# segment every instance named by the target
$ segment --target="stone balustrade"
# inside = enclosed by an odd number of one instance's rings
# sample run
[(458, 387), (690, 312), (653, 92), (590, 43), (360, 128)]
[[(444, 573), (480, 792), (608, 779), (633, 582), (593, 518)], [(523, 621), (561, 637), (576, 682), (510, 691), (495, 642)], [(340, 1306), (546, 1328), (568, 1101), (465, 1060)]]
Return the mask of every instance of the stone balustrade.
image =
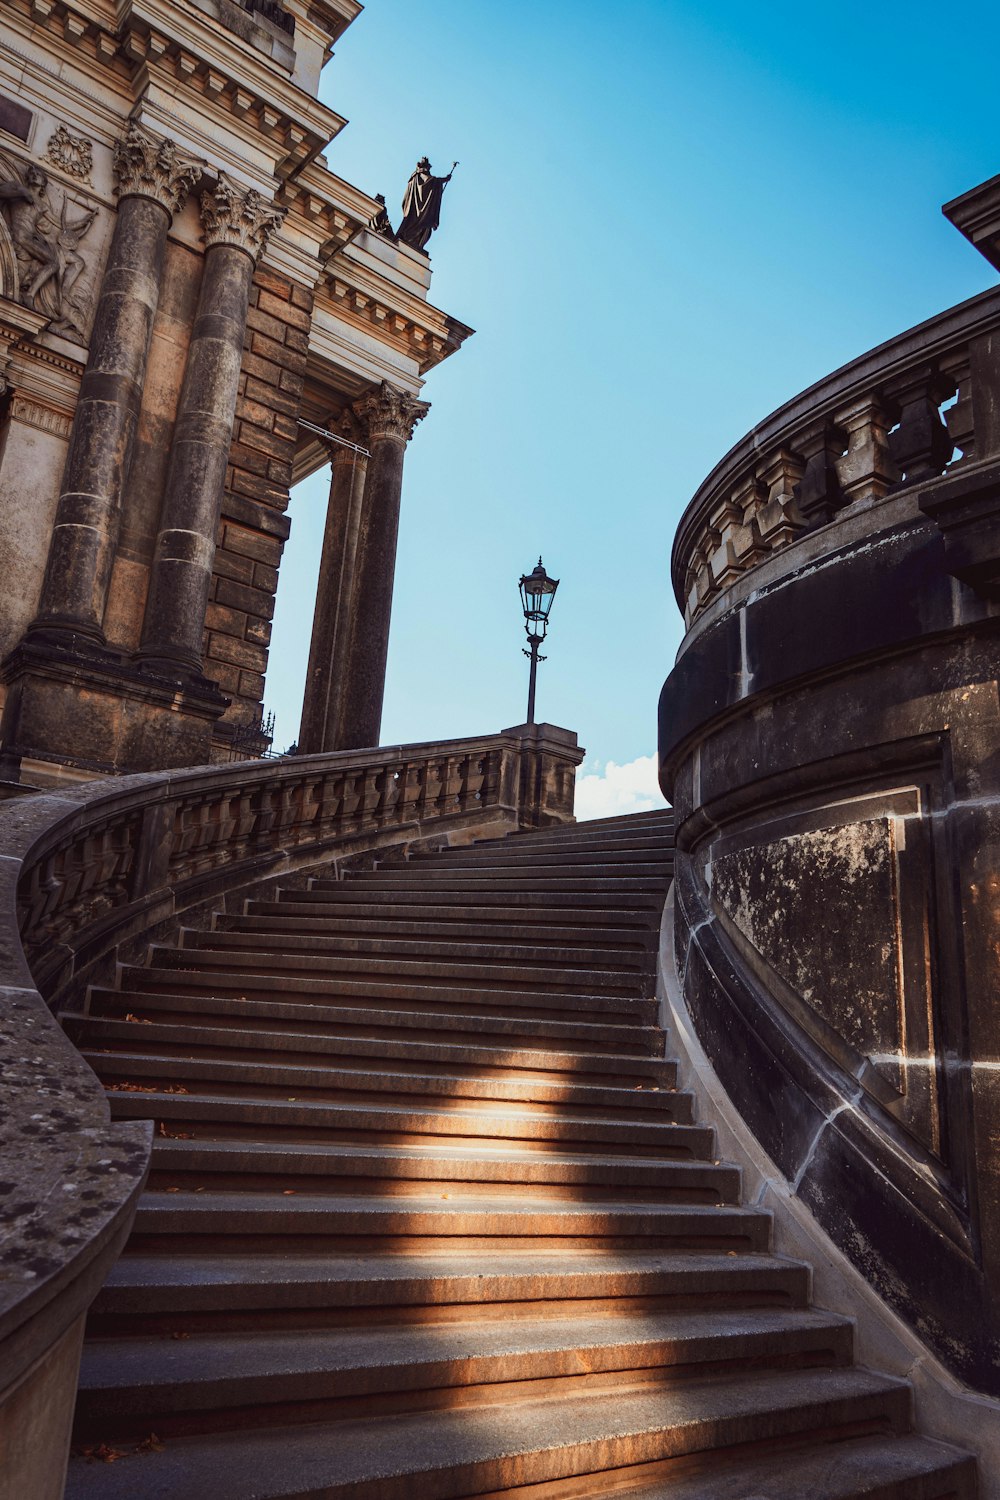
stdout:
[(996, 395), (988, 381), (996, 363), (982, 353), (1000, 332), (1000, 290), (993, 289), (937, 316), (849, 363), (778, 409), (738, 442), (705, 479), (681, 519), (672, 553), (672, 585), (688, 626), (750, 570), (810, 533), (849, 513), (853, 517), (891, 494), (984, 458), (992, 444)]
[(80, 1007), (89, 983), (112, 976), (117, 958), (159, 933), (281, 878), (400, 846), (443, 846), (572, 820), (575, 769), (583, 756), (574, 735), (549, 725), (523, 725), (488, 737), (140, 775), (9, 801), (0, 806), (0, 1067), (4, 1082), (0, 1145), (4, 1167), (0, 1179), (0, 1451), (34, 1500), (61, 1496), (84, 1314), (123, 1244), (149, 1161), (149, 1125), (111, 1122), (103, 1091), (58, 1024), (54, 1011)]

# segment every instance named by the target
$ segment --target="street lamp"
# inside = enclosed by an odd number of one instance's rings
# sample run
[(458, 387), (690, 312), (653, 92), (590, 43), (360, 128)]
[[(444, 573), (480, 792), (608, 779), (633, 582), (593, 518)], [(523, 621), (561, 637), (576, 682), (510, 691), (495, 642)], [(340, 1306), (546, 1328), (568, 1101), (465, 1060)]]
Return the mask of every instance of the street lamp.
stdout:
[(530, 668), (527, 723), (535, 723), (534, 712), (537, 662), (546, 658), (539, 655), (539, 647), (546, 635), (549, 614), (559, 581), (547, 576), (540, 556), (538, 565), (530, 574), (521, 576), (519, 584), (529, 648), (522, 651), (530, 660)]

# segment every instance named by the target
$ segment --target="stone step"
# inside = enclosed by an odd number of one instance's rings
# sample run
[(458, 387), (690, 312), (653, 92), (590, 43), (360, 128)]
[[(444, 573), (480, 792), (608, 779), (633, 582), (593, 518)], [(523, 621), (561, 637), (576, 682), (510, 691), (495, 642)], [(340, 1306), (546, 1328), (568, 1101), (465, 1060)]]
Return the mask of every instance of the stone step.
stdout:
[[(165, 1021), (116, 1019), (94, 1012), (90, 1014), (63, 1013), (59, 1019), (79, 1045), (106, 1050), (132, 1050), (139, 1042), (166, 1055), (194, 1056), (192, 1049), (201, 1049), (219, 1056), (260, 1052), (281, 1053), (288, 1061), (308, 1063), (321, 1056), (336, 1058), (340, 1067), (358, 1069), (390, 1059), (400, 1071), (473, 1070), (476, 1077), (515, 1077), (519, 1071), (556, 1080), (571, 1076), (573, 1082), (600, 1082), (610, 1074), (621, 1086), (636, 1089), (654, 1083), (667, 1090), (676, 1087), (676, 1063), (663, 1059), (615, 1054), (559, 1052), (504, 1046), (499, 1062), (495, 1048), (421, 1039), (369, 1038), (314, 1030), (316, 1006), (282, 1007), (293, 1016), (285, 1021), (259, 1002), (215, 1002), (237, 1008), (218, 1012), (234, 1018), (230, 1026), (213, 1025), (211, 1015), (201, 1009), (178, 1024)], [(93, 990), (90, 1003), (97, 1008), (109, 997), (118, 1009), (126, 994)], [(148, 1005), (149, 996), (135, 996), (136, 1005)], [(188, 1008), (195, 1004), (191, 997), (181, 997)], [(303, 1011), (306, 1019), (293, 1018)]]
[(172, 1193), (148, 1191), (142, 1196), (135, 1220), (134, 1243), (174, 1236), (250, 1240), (260, 1248), (269, 1240), (289, 1246), (299, 1239), (347, 1247), (353, 1242), (395, 1242), (401, 1250), (408, 1242), (443, 1242), (446, 1246), (486, 1242), (499, 1248), (506, 1241), (543, 1248), (561, 1241), (599, 1246), (661, 1246), (748, 1251), (767, 1249), (771, 1225), (770, 1214), (737, 1206), (680, 1205), (651, 1202), (573, 1202), (501, 1196), (463, 1198), (458, 1185), (447, 1202), (439, 1195), (395, 1197), (366, 1194), (279, 1194), (239, 1192)]
[(110, 1465), (73, 1460), (66, 1495), (71, 1500), (188, 1500), (199, 1491), (220, 1500), (410, 1500), (441, 1500), (594, 1476), (594, 1494), (606, 1493), (607, 1471), (698, 1454), (704, 1464), (766, 1434), (773, 1457), (785, 1446), (800, 1448), (810, 1437), (825, 1441), (859, 1432), (906, 1433), (909, 1425), (909, 1389), (903, 1384), (858, 1369), (742, 1373), (683, 1386), (620, 1388), (612, 1400), (606, 1390), (570, 1398), (516, 1401), (378, 1418), (186, 1438), (166, 1444), (160, 1453), (130, 1455)]
[(316, 922), (294, 928), (247, 916), (223, 919), (210, 932), (187, 928), (179, 935), (183, 949), (270, 950), (285, 955), (304, 953), (339, 955), (442, 959), (468, 963), (522, 967), (540, 965), (579, 970), (605, 970), (614, 965), (618, 973), (645, 972), (652, 966), (650, 950), (603, 949), (591, 937), (590, 944), (540, 945), (527, 939), (522, 941), (492, 942), (481, 936), (450, 937), (446, 940), (422, 939), (392, 932), (379, 937), (318, 931)]
[(296, 1001), (312, 1001), (324, 1011), (354, 1018), (355, 1023), (408, 1026), (437, 1025), (444, 1031), (478, 1029), (487, 1023), (500, 1034), (587, 1038), (597, 1042), (620, 1043), (632, 1050), (645, 1050), (644, 1038), (652, 1044), (655, 1002), (651, 999), (446, 986), (393, 985), (383, 981), (341, 980), (310, 975), (290, 975), (163, 966), (156, 968), (130, 968), (123, 970), (123, 996), (197, 993), (205, 998), (264, 998), (269, 1007)]
[(493, 1103), (436, 1110), (432, 1105), (390, 1106), (381, 1100), (370, 1102), (317, 1101), (297, 1096), (279, 1098), (252, 1095), (248, 1089), (236, 1094), (212, 1093), (206, 1086), (200, 1092), (111, 1092), (108, 1096), (112, 1117), (154, 1119), (180, 1131), (224, 1123), (231, 1134), (269, 1130), (307, 1133), (305, 1139), (337, 1134), (364, 1139), (390, 1132), (400, 1136), (479, 1140), (552, 1142), (587, 1150), (610, 1146), (674, 1158), (705, 1161), (713, 1159), (714, 1135), (706, 1127), (658, 1121), (626, 1120), (585, 1111), (543, 1117), (520, 1106), (501, 1107)]
[(606, 873), (570, 874), (556, 870), (551, 873), (539, 872), (530, 867), (524, 870), (476, 869), (467, 872), (449, 870), (443, 861), (418, 871), (390, 868), (371, 872), (353, 871), (341, 881), (317, 876), (313, 889), (328, 890), (348, 884), (356, 891), (364, 891), (408, 889), (426, 894), (447, 890), (478, 892), (482, 887), (505, 895), (509, 889), (521, 892), (557, 892), (563, 896), (579, 892), (591, 894), (609, 893), (662, 895), (672, 875), (660, 865), (630, 866), (627, 874), (609, 868)]
[(535, 1316), (539, 1311), (587, 1314), (608, 1307), (665, 1306), (704, 1309), (710, 1307), (804, 1307), (808, 1290), (807, 1266), (762, 1252), (669, 1250), (654, 1253), (591, 1251), (576, 1246), (553, 1252), (540, 1249), (396, 1255), (370, 1250), (360, 1257), (338, 1254), (268, 1257), (206, 1254), (158, 1255), (128, 1249), (113, 1270), (92, 1307), (91, 1320), (113, 1331), (145, 1327), (168, 1332), (211, 1324), (218, 1327), (337, 1326), (360, 1318), (365, 1326), (374, 1319), (440, 1321), (469, 1319), (499, 1308), (505, 1317)]
[(566, 893), (555, 889), (544, 894), (528, 890), (478, 888), (474, 891), (437, 888), (396, 889), (390, 892), (368, 891), (352, 879), (335, 880), (324, 878), (321, 886), (315, 881), (306, 888), (281, 888), (278, 893), (278, 900), (360, 910), (356, 914), (375, 915), (398, 908), (418, 906), (437, 912), (457, 907), (463, 915), (500, 910), (525, 921), (551, 921), (554, 913), (560, 920), (586, 922), (590, 912), (598, 913), (602, 922), (610, 917), (644, 927), (658, 921), (663, 902), (663, 890), (625, 894), (619, 891)]
[(508, 942), (549, 947), (579, 943), (583, 938), (601, 948), (614, 951), (616, 959), (630, 954), (635, 962), (641, 962), (654, 945), (656, 929), (646, 924), (595, 925), (588, 911), (575, 927), (566, 921), (548, 922), (541, 919), (531, 922), (522, 917), (510, 920), (511, 913), (484, 911), (470, 917), (462, 909), (428, 908), (433, 915), (425, 919), (417, 908), (372, 908), (373, 916), (342, 916), (340, 907), (286, 900), (270, 901), (249, 900), (245, 915), (218, 915), (215, 920), (215, 931), (319, 932), (359, 937), (442, 939), (465, 943), (484, 941), (490, 943)]
[(222, 970), (238, 988), (253, 974), (279, 976), (285, 987), (299, 976), (322, 975), (325, 984), (327, 977), (354, 977), (360, 981), (400, 978), (434, 981), (438, 991), (464, 985), (487, 986), (500, 995), (510, 989), (535, 996), (573, 997), (611, 995), (642, 996), (641, 992), (652, 987), (648, 974), (612, 969), (595, 969), (510, 963), (420, 959), (299, 951), (283, 946), (278, 952), (267, 938), (261, 948), (252, 947), (249, 939), (231, 947), (225, 946), (226, 934), (208, 934), (210, 938), (218, 937), (222, 946), (177, 948), (155, 945), (150, 950), (149, 970), (125, 970), (130, 978), (136, 973), (180, 970), (212, 975)]
[(657, 875), (670, 865), (673, 848), (631, 845), (619, 850), (593, 849), (583, 845), (573, 848), (508, 849), (503, 843), (493, 844), (478, 844), (437, 854), (377, 857), (377, 872), (387, 872), (410, 868), (421, 871), (434, 867), (443, 870), (480, 868), (512, 871), (521, 869), (548, 872), (555, 869), (588, 874), (593, 869), (605, 869), (611, 874), (625, 873)]
[(773, 1455), (742, 1458), (738, 1465), (695, 1476), (670, 1478), (615, 1492), (615, 1500), (751, 1500), (974, 1500), (977, 1493), (974, 1461), (951, 1447), (915, 1437), (840, 1438), (835, 1445), (822, 1444), (799, 1453), (783, 1453), (778, 1462)]
[(551, 1149), (543, 1155), (513, 1146), (463, 1149), (452, 1145), (290, 1144), (267, 1140), (172, 1140), (158, 1137), (154, 1144), (150, 1183), (162, 1192), (169, 1185), (210, 1186), (213, 1177), (224, 1177), (228, 1183), (273, 1190), (275, 1177), (285, 1178), (283, 1186), (314, 1191), (319, 1184), (342, 1183), (344, 1191), (351, 1191), (351, 1178), (379, 1184), (379, 1192), (428, 1192), (432, 1187), (450, 1190), (457, 1183), (464, 1196), (492, 1191), (502, 1183), (506, 1194), (527, 1190), (537, 1195), (615, 1198), (646, 1197), (655, 1188), (657, 1200), (735, 1204), (739, 1199), (740, 1173), (735, 1166), (699, 1161), (664, 1160), (654, 1157), (581, 1155)]
[(120, 1079), (167, 1083), (190, 1082), (204, 1086), (223, 1084), (256, 1092), (262, 1087), (283, 1094), (308, 1091), (342, 1100), (390, 1095), (394, 1104), (419, 1103), (426, 1098), (489, 1102), (491, 1106), (527, 1110), (545, 1117), (571, 1118), (582, 1110), (621, 1111), (626, 1118), (668, 1119), (687, 1124), (693, 1121), (691, 1095), (650, 1085), (643, 1087), (585, 1086), (569, 1080), (554, 1082), (542, 1079), (464, 1076), (453, 1074), (423, 1075), (368, 1067), (351, 1072), (323, 1066), (221, 1059), (165, 1057), (139, 1049), (107, 1055), (84, 1049), (83, 1054), (98, 1075), (109, 1085)]
[(799, 1368), (806, 1382), (811, 1368), (845, 1366), (851, 1359), (853, 1326), (847, 1319), (807, 1310), (663, 1310), (589, 1318), (483, 1319), (475, 1324), (412, 1325), (257, 1334), (197, 1334), (184, 1341), (112, 1338), (87, 1343), (81, 1366), (76, 1433), (117, 1437), (156, 1430), (161, 1437), (185, 1430), (184, 1417), (200, 1418), (199, 1428), (238, 1425), (240, 1408), (255, 1408), (255, 1425), (378, 1412), (390, 1396), (392, 1411), (441, 1403), (446, 1392), (462, 1389), (464, 1400), (524, 1396), (524, 1382), (547, 1381), (550, 1394), (573, 1395), (593, 1384), (616, 1384), (628, 1377), (665, 1382), (712, 1372), (713, 1367)]
[[(134, 986), (120, 991), (92, 989), (89, 1005), (100, 1014), (140, 1014), (145, 1019), (158, 1014), (200, 1025), (208, 1016), (246, 1018), (269, 1025), (289, 1022), (370, 1039), (396, 1038), (401, 1031), (421, 1033), (436, 1046), (466, 1037), (508, 1039), (517, 1053), (535, 1047), (542, 1051), (555, 1051), (561, 1042), (569, 1052), (656, 1056), (663, 1046), (662, 1032), (652, 1026), (619, 1025), (603, 1020), (568, 1022), (545, 1017), (467, 1011), (445, 1004), (422, 1009), (355, 1004), (347, 996), (341, 1004), (324, 1004), (322, 991), (313, 1000), (309, 981), (281, 985), (281, 991), (306, 997), (298, 1004), (285, 1000), (247, 998), (255, 989), (268, 993), (270, 986), (254, 975), (241, 995), (220, 994), (223, 984), (206, 985), (200, 976), (167, 970), (160, 977), (146, 969), (134, 972), (149, 977), (142, 988)], [(500, 1059), (493, 1055), (494, 1062), (506, 1060), (507, 1048)]]

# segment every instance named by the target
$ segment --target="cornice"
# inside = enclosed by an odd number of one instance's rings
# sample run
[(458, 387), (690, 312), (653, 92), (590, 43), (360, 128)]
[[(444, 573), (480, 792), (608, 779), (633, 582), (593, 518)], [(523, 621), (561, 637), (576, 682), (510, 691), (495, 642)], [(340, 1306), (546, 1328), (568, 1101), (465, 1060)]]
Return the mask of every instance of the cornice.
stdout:
[(96, 8), (84, 0), (6, 0), (12, 13), (41, 29), (58, 50), (72, 49), (71, 65), (79, 65), (83, 56), (108, 72), (133, 79), (144, 70), (158, 77), (174, 96), (194, 95), (217, 116), (229, 119), (239, 133), (250, 134), (266, 142), (275, 175), (282, 179), (302, 169), (344, 126), (347, 120), (293, 83), (285, 71), (263, 56), (253, 53), (203, 13), (161, 0), (124, 0), (114, 18), (107, 7)]
[(377, 278), (345, 258), (338, 258), (317, 289), (317, 306), (325, 306), (346, 323), (378, 338), (413, 359), (422, 375), (456, 351), (474, 330), (421, 299), (407, 294), (392, 283)]

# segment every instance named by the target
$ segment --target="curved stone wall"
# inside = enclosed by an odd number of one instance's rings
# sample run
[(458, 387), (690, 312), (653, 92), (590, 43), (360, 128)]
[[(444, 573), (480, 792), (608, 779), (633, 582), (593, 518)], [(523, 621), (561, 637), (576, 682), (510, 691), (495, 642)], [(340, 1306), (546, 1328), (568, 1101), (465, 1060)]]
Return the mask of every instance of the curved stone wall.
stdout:
[[(1000, 1180), (995, 1142), (1000, 1132), (1000, 610), (994, 598), (993, 560), (1000, 538), (991, 510), (1000, 492), (996, 341), (1000, 296), (990, 292), (864, 357), (762, 423), (709, 477), (681, 523), (674, 555), (675, 585), (690, 627), (660, 702), (661, 783), (677, 814), (675, 953), (686, 1001), (706, 1052), (750, 1128), (834, 1241), (952, 1370), (980, 1390), (999, 1393)], [(777, 504), (787, 527), (779, 545), (763, 546), (759, 517), (733, 498), (749, 488), (764, 506)], [(865, 407), (864, 439), (853, 440), (844, 413)], [(809, 455), (794, 435), (823, 429), (825, 446)]]

